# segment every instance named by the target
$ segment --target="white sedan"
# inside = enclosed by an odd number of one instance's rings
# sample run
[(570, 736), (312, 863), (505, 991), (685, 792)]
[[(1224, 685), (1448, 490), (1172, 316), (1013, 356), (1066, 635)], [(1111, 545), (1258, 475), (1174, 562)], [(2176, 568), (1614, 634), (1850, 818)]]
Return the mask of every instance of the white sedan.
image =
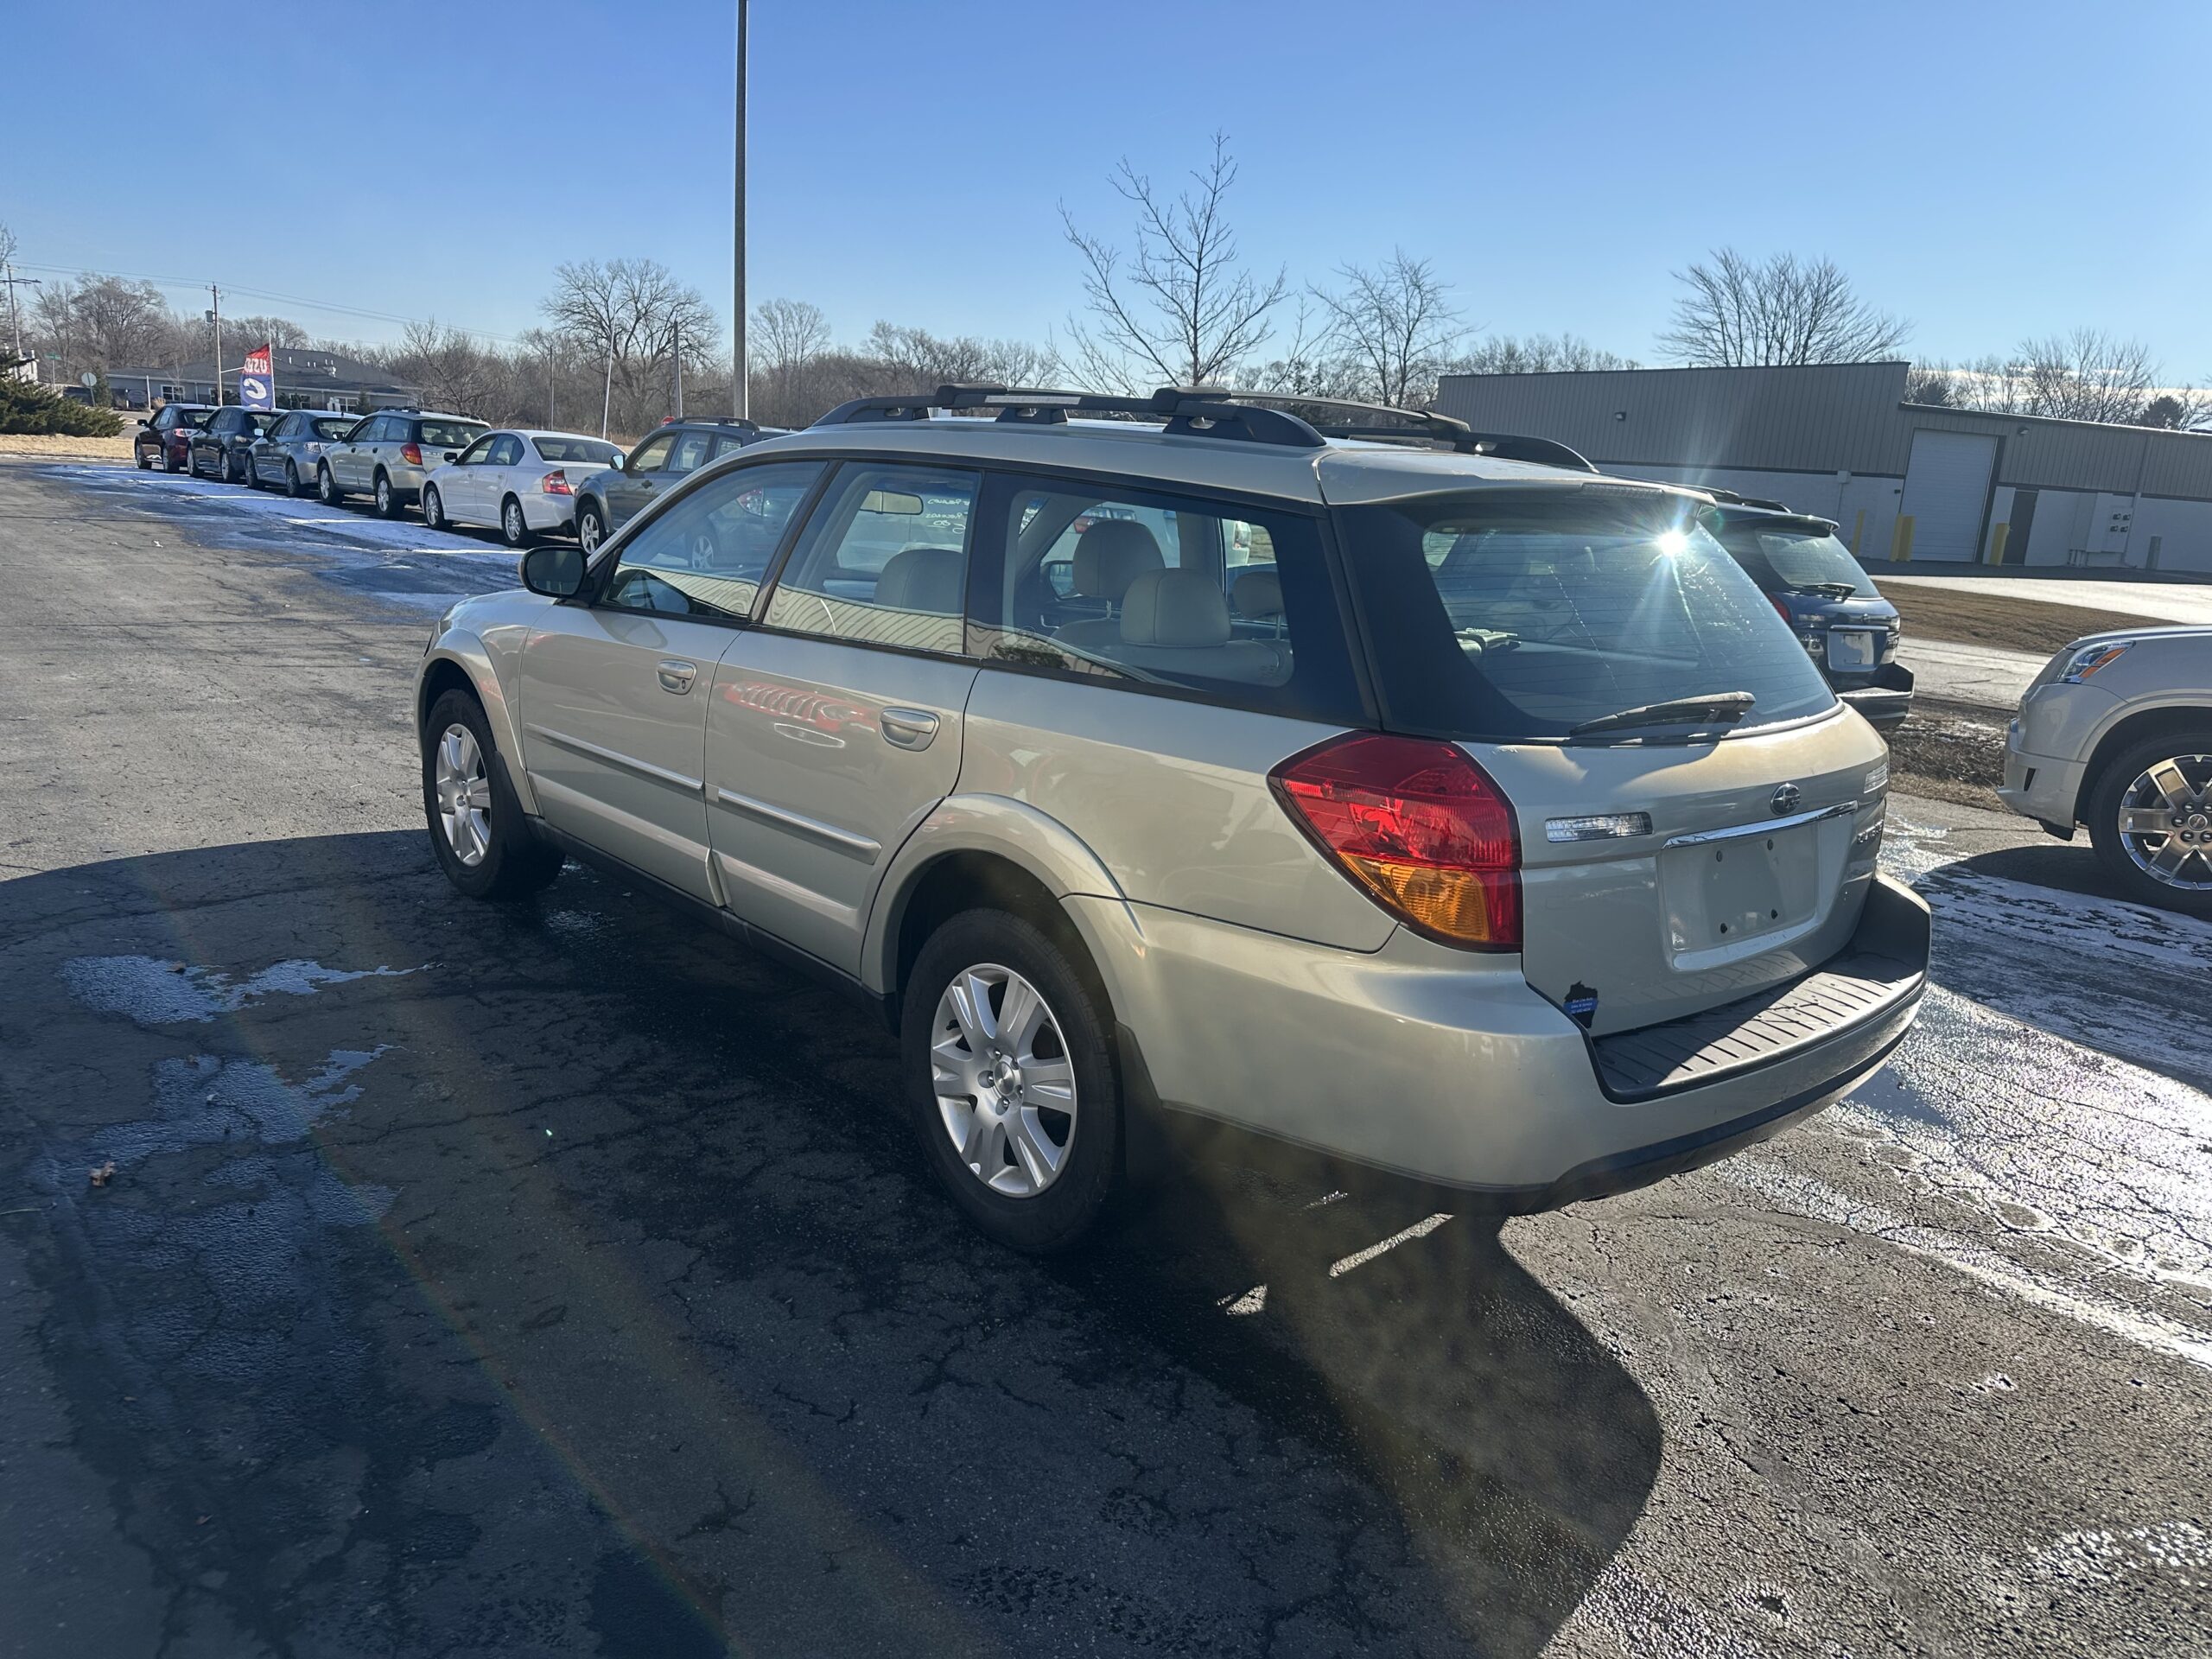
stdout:
[(424, 520), (433, 529), (475, 525), (499, 529), (510, 547), (525, 547), (535, 535), (573, 529), (575, 508), (573, 482), (590, 472), (621, 463), (624, 452), (609, 442), (580, 434), (509, 428), (485, 432), (453, 461), (433, 470), (424, 482), (421, 500)]

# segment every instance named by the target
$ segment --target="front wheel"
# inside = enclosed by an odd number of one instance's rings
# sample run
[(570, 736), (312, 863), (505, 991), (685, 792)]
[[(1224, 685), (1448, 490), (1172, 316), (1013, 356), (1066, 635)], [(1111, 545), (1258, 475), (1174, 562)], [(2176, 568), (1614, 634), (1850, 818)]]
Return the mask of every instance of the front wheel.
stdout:
[(1041, 1254), (1068, 1247), (1091, 1228), (1115, 1193), (1121, 1159), (1120, 1084), (1107, 1020), (1071, 962), (1042, 930), (1001, 910), (975, 910), (952, 918), (925, 944), (907, 983), (901, 1026), (901, 1057), (913, 1126), (933, 1173), (970, 1220), (997, 1243)]
[(510, 548), (520, 550), (527, 546), (530, 539), (530, 531), (520, 502), (517, 498), (511, 496), (503, 503), (500, 522), (503, 538)]
[(422, 512), (426, 526), (433, 531), (444, 529), (445, 523), (441, 494), (435, 486), (425, 485), (422, 499)]
[(2145, 904), (2212, 918), (2212, 729), (2178, 731), (2144, 740), (2112, 758), (2101, 770), (2086, 809), (2093, 843), (2107, 868), (2132, 898)]
[(607, 529), (601, 511), (595, 504), (588, 501), (579, 508), (577, 518), (577, 536), (582, 549), (588, 560), (606, 539)]
[(325, 506), (334, 507), (341, 505), (344, 500), (343, 493), (337, 486), (332, 469), (327, 464), (319, 467), (317, 473), (317, 492), (319, 499)]
[(426, 817), (435, 856), (452, 885), (468, 897), (490, 899), (517, 898), (541, 890), (558, 875), (563, 856), (535, 835), (512, 791), (480, 704), (466, 691), (451, 690), (436, 701), (423, 729), (423, 786)]
[(153, 463), (152, 456), (142, 448), (136, 451), (137, 467), (141, 470), (152, 470)]

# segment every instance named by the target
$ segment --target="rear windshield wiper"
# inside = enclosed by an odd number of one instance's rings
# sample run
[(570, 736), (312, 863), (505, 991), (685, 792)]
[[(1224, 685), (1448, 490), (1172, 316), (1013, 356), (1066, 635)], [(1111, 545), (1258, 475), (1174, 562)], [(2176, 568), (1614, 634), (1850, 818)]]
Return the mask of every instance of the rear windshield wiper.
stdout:
[(1855, 583), (1839, 582), (1815, 582), (1794, 584), (1784, 590), (1793, 594), (1847, 598), (1856, 596), (1859, 591)]
[(1568, 737), (1634, 727), (1669, 724), (1733, 725), (1744, 718), (1756, 701), (1755, 695), (1748, 691), (1732, 690), (1671, 699), (1625, 709), (1587, 720), (1569, 728)]

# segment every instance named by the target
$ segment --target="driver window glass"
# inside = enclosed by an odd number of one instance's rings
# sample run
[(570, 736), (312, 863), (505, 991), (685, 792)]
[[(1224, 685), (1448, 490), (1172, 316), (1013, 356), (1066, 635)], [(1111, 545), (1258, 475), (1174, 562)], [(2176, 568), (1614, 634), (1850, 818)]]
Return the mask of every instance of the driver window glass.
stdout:
[(658, 472), (664, 468), (674, 442), (674, 435), (664, 435), (647, 441), (634, 452), (628, 464), (628, 470), (633, 473)]
[(786, 462), (748, 468), (705, 482), (645, 524), (626, 542), (600, 603), (617, 608), (720, 620), (741, 620), (749, 617), (763, 576), (793, 514), (823, 473), (819, 462)]
[(967, 544), (980, 478), (973, 473), (932, 468), (855, 465), (844, 468), (778, 582), (764, 619), (766, 625), (797, 632), (944, 654), (961, 652)]

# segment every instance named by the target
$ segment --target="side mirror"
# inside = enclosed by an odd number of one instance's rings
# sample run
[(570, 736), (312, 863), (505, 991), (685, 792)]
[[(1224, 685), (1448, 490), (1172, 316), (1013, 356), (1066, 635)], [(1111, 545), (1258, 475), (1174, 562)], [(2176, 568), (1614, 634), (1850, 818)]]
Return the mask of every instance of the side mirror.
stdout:
[(443, 454), (443, 461), (448, 463), (454, 463), (458, 459), (460, 451), (445, 451)]
[(575, 596), (582, 588), (586, 574), (584, 555), (580, 548), (559, 543), (543, 543), (528, 550), (520, 563), (520, 575), (524, 586), (531, 592), (558, 600)]

